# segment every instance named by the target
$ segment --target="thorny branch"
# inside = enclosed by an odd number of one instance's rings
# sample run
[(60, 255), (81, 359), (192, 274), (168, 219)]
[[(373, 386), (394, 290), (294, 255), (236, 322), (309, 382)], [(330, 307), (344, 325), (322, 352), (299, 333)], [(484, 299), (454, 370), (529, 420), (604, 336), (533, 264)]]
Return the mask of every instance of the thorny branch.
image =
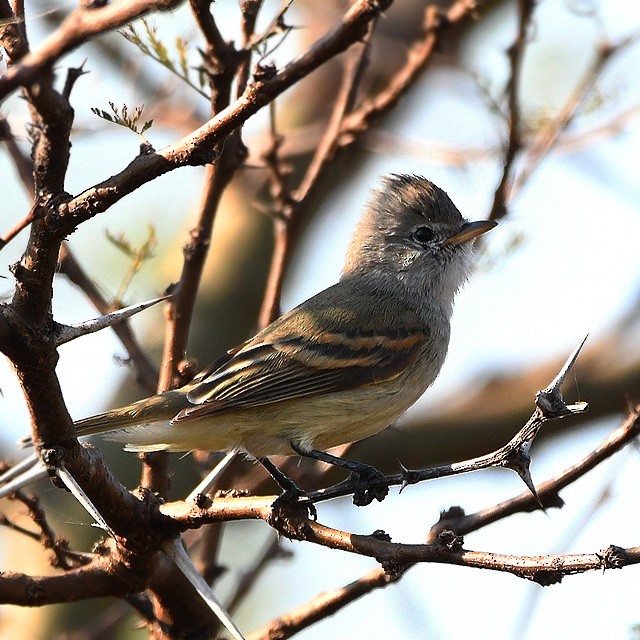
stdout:
[[(325, 615), (332, 614), (358, 598), (399, 579), (416, 562), (442, 562), (509, 572), (545, 585), (560, 581), (563, 576), (596, 569), (619, 568), (640, 561), (639, 548), (622, 549), (613, 545), (598, 553), (542, 556), (519, 556), (463, 551), (461, 536), (516, 513), (538, 509), (539, 505), (534, 495), (528, 491), (516, 497), (475, 514), (466, 515), (458, 506), (444, 512), (429, 534), (427, 545), (393, 545), (382, 531), (369, 536), (360, 536), (327, 528), (308, 520), (298, 521), (284, 530), (285, 535), (314, 542), (326, 546), (371, 556), (382, 562), (382, 566), (350, 584), (317, 597), (253, 633), (250, 637), (254, 639), (274, 637), (269, 633), (278, 633), (277, 637), (288, 638)], [(623, 424), (605, 439), (601, 445), (579, 462), (537, 487), (537, 494), (546, 506), (561, 507), (563, 503), (558, 495), (559, 491), (574, 482), (640, 435), (640, 406), (634, 410)], [(202, 522), (217, 521), (225, 513), (226, 517), (271, 519), (271, 498), (232, 498), (222, 506), (217, 499), (208, 507), (199, 508), (181, 503), (168, 504), (161, 507), (162, 512), (186, 526), (200, 526)]]
[[(287, 518), (275, 518), (272, 509), (273, 496), (258, 497), (218, 497), (195, 506), (182, 502), (168, 503), (160, 507), (160, 512), (181, 528), (199, 527), (203, 524), (225, 520), (261, 519), (269, 522), (287, 536), (378, 558), (392, 558), (402, 565), (424, 561), (448, 562), (442, 554), (443, 536), (456, 537), (457, 541), (447, 543), (450, 551), (460, 544), (462, 535), (514, 514), (540, 508), (533, 494), (528, 492), (483, 511), (466, 516), (459, 507), (445, 512), (430, 534), (431, 543), (424, 545), (391, 544), (385, 535), (378, 533), (368, 536), (361, 536), (329, 528), (308, 519), (303, 511), (292, 511)], [(453, 556), (452, 563), (473, 566), (482, 566), (510, 572), (533, 579), (538, 572), (547, 578), (552, 564), (558, 563), (558, 575), (575, 573), (603, 567), (607, 559), (595, 560), (593, 554), (568, 555), (565, 562), (560, 555), (533, 557), (504, 556), (478, 552), (470, 555), (461, 555)], [(637, 407), (620, 427), (604, 440), (602, 444), (577, 464), (571, 466), (556, 477), (539, 485), (535, 490), (546, 506), (563, 506), (557, 494), (562, 489), (580, 478), (603, 461), (609, 458), (640, 434), (640, 407)], [(619, 554), (633, 565), (640, 560), (637, 548), (631, 548)], [(626, 563), (620, 559), (621, 567)], [(612, 564), (603, 568), (613, 568)]]

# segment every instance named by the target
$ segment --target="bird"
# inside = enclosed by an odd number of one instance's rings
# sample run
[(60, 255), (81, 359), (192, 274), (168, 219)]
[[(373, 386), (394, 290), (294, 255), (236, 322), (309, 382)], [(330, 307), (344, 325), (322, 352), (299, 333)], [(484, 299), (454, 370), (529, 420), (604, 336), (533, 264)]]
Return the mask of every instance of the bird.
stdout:
[[(340, 281), (301, 303), (215, 362), (184, 386), (75, 422), (77, 436), (100, 435), (124, 444), (127, 450), (145, 452), (206, 450), (243, 452), (269, 464), (268, 456), (298, 454), (341, 466), (357, 474), (371, 475), (371, 467), (327, 453), (328, 448), (369, 437), (387, 427), (418, 400), (439, 374), (448, 350), (454, 298), (472, 270), (475, 238), (497, 226), (493, 220), (466, 221), (445, 191), (422, 176), (396, 173), (385, 177), (369, 199), (349, 246)], [(291, 487), (272, 464), (267, 467), (286, 489)]]

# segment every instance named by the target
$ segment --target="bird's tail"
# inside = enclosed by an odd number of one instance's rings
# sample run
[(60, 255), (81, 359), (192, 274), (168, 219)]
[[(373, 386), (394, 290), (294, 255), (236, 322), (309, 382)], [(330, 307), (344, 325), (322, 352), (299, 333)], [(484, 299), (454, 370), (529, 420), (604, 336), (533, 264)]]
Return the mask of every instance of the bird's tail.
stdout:
[[(99, 414), (78, 420), (74, 424), (77, 436), (87, 436), (125, 430), (140, 425), (147, 425), (156, 422), (170, 421), (183, 407), (185, 400), (185, 394), (177, 390), (149, 397), (126, 406), (107, 411)], [(19, 441), (21, 447), (29, 447), (33, 445), (31, 437), (26, 437)]]

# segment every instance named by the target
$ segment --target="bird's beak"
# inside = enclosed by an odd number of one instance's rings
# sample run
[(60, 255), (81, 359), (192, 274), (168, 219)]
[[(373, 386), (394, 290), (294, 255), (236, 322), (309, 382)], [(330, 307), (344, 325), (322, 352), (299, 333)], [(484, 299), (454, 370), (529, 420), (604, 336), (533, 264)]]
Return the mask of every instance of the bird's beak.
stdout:
[(482, 221), (466, 222), (459, 231), (450, 237), (445, 239), (441, 244), (441, 246), (452, 245), (457, 245), (465, 243), (489, 231), (497, 226), (497, 222), (489, 220), (484, 220)]

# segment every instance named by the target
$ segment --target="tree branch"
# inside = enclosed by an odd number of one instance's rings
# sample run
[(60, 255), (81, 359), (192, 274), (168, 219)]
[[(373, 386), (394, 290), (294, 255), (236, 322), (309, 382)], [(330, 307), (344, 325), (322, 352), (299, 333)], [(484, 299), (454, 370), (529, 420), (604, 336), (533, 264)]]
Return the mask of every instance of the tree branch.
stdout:
[(121, 27), (132, 21), (153, 11), (163, 11), (175, 8), (182, 0), (127, 0), (99, 7), (86, 8), (82, 6), (70, 13), (57, 30), (48, 37), (36, 51), (24, 54), (18, 63), (11, 66), (0, 78), (0, 102), (19, 86), (27, 86), (40, 78), (42, 73), (49, 68), (65, 54), (75, 49), (92, 37)]
[(118, 201), (144, 184), (166, 173), (182, 166), (206, 164), (216, 159), (215, 146), (250, 117), (279, 95), (327, 61), (359, 40), (366, 32), (369, 22), (385, 10), (393, 0), (359, 0), (347, 11), (340, 24), (272, 77), (261, 77), (248, 86), (244, 94), (194, 132), (157, 152), (138, 156), (121, 172), (87, 190), (59, 207), (60, 223), (60, 232), (65, 235), (69, 234), (81, 223), (104, 211)]

